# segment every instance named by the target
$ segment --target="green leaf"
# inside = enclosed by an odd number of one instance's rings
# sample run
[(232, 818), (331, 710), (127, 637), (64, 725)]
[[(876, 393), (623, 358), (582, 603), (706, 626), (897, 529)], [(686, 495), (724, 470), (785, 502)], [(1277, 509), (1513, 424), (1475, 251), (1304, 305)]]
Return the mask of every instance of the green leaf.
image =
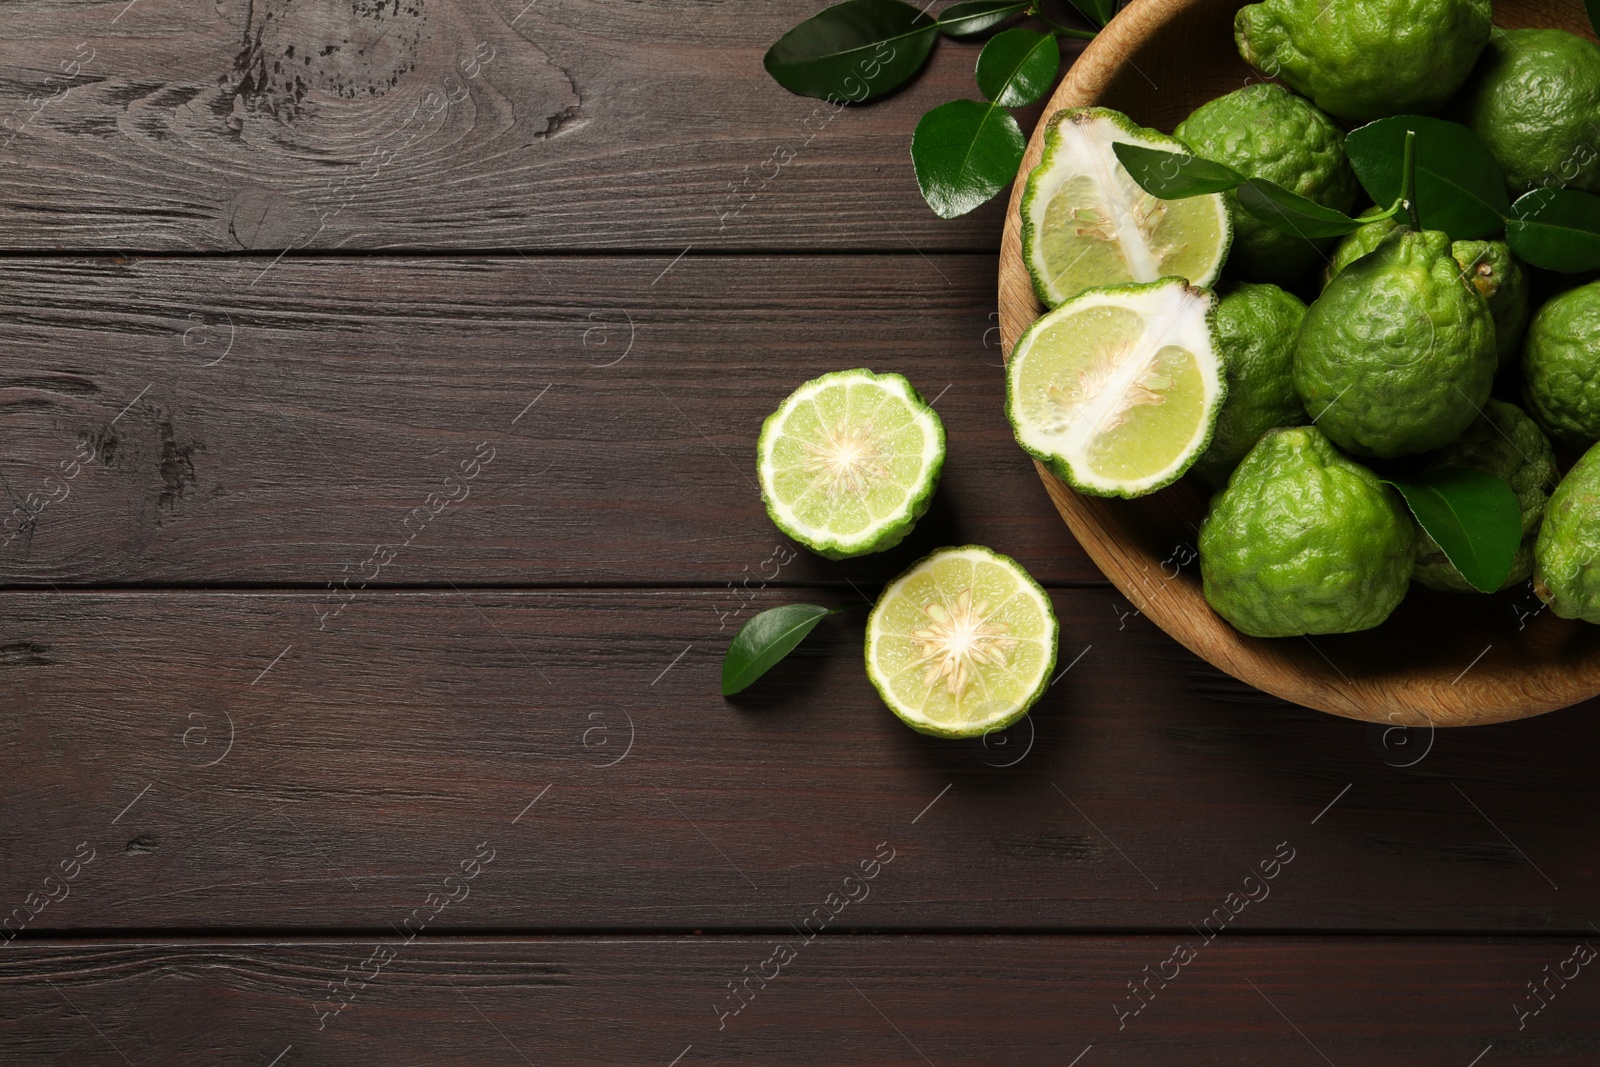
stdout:
[(1374, 121), (1347, 134), (1345, 151), (1361, 184), (1377, 204), (1389, 204), (1401, 195), (1404, 145), (1407, 129), (1416, 131), (1416, 205), (1424, 228), (1444, 231), (1454, 239), (1473, 239), (1498, 232), (1510, 207), (1503, 170), (1476, 133), (1458, 124), (1424, 116), (1403, 115)]
[(939, 24), (902, 0), (846, 0), (804, 21), (779, 39), (765, 54), (764, 65), (773, 78), (790, 91), (812, 97), (862, 102), (892, 91), (922, 68), (937, 37)]
[(1387, 479), (1402, 494), (1421, 527), (1435, 540), (1451, 563), (1474, 588), (1486, 593), (1496, 591), (1506, 581), (1522, 538), (1520, 505), (1514, 492), (1505, 481), (1483, 471), (1447, 467), (1411, 479)]
[(919, 186), (925, 200), (941, 218), (953, 218), (967, 213), (988, 201), (1013, 180), (1020, 165), (1026, 144), (1017, 120), (997, 104), (961, 99), (937, 107), (923, 115), (912, 136), (911, 152)]
[(1585, 0), (1585, 5), (1591, 27), (1597, 35), (1600, 35), (1600, 0)]
[(736, 694), (751, 685), (792, 651), (822, 619), (843, 609), (830, 609), (808, 604), (791, 604), (767, 610), (751, 618), (741, 629), (732, 642), (724, 658), (721, 687), (723, 696)]
[(1110, 22), (1116, 13), (1116, 0), (1070, 0), (1071, 5), (1097, 26), (1103, 27)]
[(967, 0), (947, 8), (938, 18), (938, 27), (941, 32), (953, 38), (963, 38), (977, 35), (994, 28), (1028, 9), (1030, 3), (1011, 0)]
[(1527, 262), (1547, 269), (1564, 272), (1580, 272), (1600, 268), (1600, 198), (1572, 189), (1536, 189), (1519, 198), (1511, 209), (1512, 218), (1506, 222), (1507, 242), (1514, 253)]
[(1118, 142), (1113, 145), (1114, 153), (1136, 183), (1147, 192), (1156, 197), (1169, 200), (1227, 191), (1240, 185), (1246, 180), (1243, 175), (1220, 163), (1183, 153)]
[(1011, 108), (1031, 104), (1049, 90), (1059, 69), (1060, 47), (1055, 36), (1020, 27), (1004, 31), (988, 41), (980, 53), (976, 67), (976, 82), (987, 99), (1002, 107)]
[(1356, 219), (1300, 196), (1278, 184), (1264, 179), (1251, 179), (1238, 186), (1237, 195), (1240, 206), (1260, 221), (1281, 232), (1313, 240), (1349, 234), (1373, 219)]

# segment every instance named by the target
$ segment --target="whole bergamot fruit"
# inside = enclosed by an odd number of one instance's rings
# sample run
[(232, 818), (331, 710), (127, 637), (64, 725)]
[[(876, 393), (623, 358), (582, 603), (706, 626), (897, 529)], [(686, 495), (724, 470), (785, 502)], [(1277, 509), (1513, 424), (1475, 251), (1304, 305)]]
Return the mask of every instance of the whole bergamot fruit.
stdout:
[(1259, 637), (1352, 632), (1380, 625), (1404, 598), (1414, 566), (1415, 527), (1400, 497), (1369, 470), (1344, 457), (1317, 428), (1309, 426), (1269, 430), (1235, 470), (1226, 489), (1217, 496), (1198, 536), (1204, 596), (1213, 608), (1240, 632)]
[(1336, 444), (1357, 454), (1387, 458), (1437, 449), (1457, 437), (1475, 418), (1489, 394), (1496, 368), (1493, 321), (1483, 297), (1464, 280), (1445, 233), (1399, 228), (1384, 239), (1376, 250), (1350, 264), (1334, 278), (1309, 309), (1295, 342), (1295, 384), (1309, 415)]
[[(1354, 207), (1359, 188), (1344, 151), (1342, 133), (1324, 113), (1308, 101), (1275, 84), (1256, 83), (1211, 101), (1194, 110), (1173, 133), (1199, 156), (1223, 163), (1248, 176), (1273, 181), (1319, 204), (1346, 213)], [(1287, 281), (1321, 261), (1326, 241), (1316, 242), (1271, 228), (1239, 207), (1235, 191), (1225, 193), (1235, 233), (1227, 268), (1238, 277), (1256, 281)]]
[(1600, 281), (1559, 293), (1539, 309), (1529, 326), (1523, 349), (1524, 392), (1529, 411), (1552, 438), (1571, 447), (1585, 447), (1600, 438)]
[[(1426, 469), (1465, 468), (1487, 472), (1508, 483), (1517, 497), (1521, 511), (1523, 539), (1514, 558), (1511, 571), (1501, 589), (1525, 581), (1533, 571), (1533, 548), (1549, 495), (1560, 477), (1551, 445), (1536, 423), (1516, 406), (1490, 398), (1481, 415), (1457, 440), (1428, 458)], [(1467, 592), (1476, 591), (1447, 558), (1431, 536), (1419, 530), (1415, 579), (1425, 586), (1442, 591)]]
[(1343, 119), (1368, 120), (1404, 113), (1428, 113), (1444, 105), (1469, 76), (1490, 34), (1491, 0), (1267, 0), (1238, 9), (1234, 33), (1241, 55), (1254, 66), (1306, 96), (1326, 112)]
[[(1453, 241), (1450, 251), (1466, 279), (1484, 297), (1494, 321), (1498, 368), (1503, 370), (1513, 362), (1520, 349), (1530, 310), (1527, 275), (1505, 241)], [(1392, 216), (1374, 220), (1343, 238), (1335, 249), (1324, 274), (1325, 284), (1351, 263), (1374, 250), (1399, 224)], [(1378, 213), (1380, 209), (1372, 208), (1361, 217)]]
[(1226, 375), (1227, 391), (1209, 446), (1191, 469), (1209, 485), (1220, 486), (1266, 430), (1306, 422), (1304, 409), (1293, 383), (1293, 344), (1307, 305), (1275, 285), (1241, 283), (1221, 298), (1214, 313), (1213, 328)]
[(1558, 29), (1521, 29), (1508, 31), (1496, 30), (1455, 110), (1457, 116), (1483, 140), (1502, 167), (1513, 190), (1520, 192), (1542, 185), (1600, 192), (1600, 59), (1600, 45)]
[(1600, 444), (1590, 449), (1565, 476), (1549, 500), (1535, 546), (1535, 591), (1560, 616), (1600, 624)]

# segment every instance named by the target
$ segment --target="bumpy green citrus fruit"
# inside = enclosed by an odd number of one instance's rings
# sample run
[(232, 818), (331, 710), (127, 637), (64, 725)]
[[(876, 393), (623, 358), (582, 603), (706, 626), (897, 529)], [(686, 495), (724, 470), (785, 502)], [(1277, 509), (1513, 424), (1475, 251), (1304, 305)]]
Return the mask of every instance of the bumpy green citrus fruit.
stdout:
[(1451, 252), (1469, 283), (1484, 297), (1494, 322), (1498, 367), (1503, 370), (1514, 362), (1520, 349), (1530, 312), (1528, 279), (1520, 263), (1504, 241), (1453, 241)]
[(1567, 474), (1549, 500), (1535, 546), (1535, 589), (1559, 616), (1600, 624), (1600, 444), (1590, 449)]
[[(1250, 177), (1273, 181), (1310, 200), (1346, 213), (1355, 205), (1359, 187), (1344, 153), (1343, 134), (1325, 114), (1308, 101), (1275, 84), (1256, 83), (1206, 103), (1182, 121), (1173, 133), (1199, 156), (1221, 162)], [(1271, 228), (1238, 206), (1236, 192), (1225, 193), (1234, 227), (1234, 242), (1227, 265), (1232, 275), (1255, 281), (1285, 282), (1322, 261), (1322, 250), (1329, 242), (1315, 242)]]
[(1438, 231), (1417, 232), (1402, 228), (1387, 236), (1374, 251), (1341, 270), (1307, 312), (1295, 345), (1295, 383), (1309, 416), (1339, 446), (1361, 455), (1392, 457), (1436, 449), (1457, 437), (1475, 418), (1489, 394), (1496, 367), (1493, 320), (1482, 296), (1463, 279), (1459, 266), (1449, 253), (1449, 237)]
[(826, 374), (799, 387), (764, 423), (758, 443), (758, 469), (763, 499), (772, 520), (781, 530), (825, 558), (838, 559), (889, 549), (900, 542), (928, 509), (945, 459), (945, 433), (937, 414), (904, 376), (857, 369)]
[(1253, 65), (1305, 95), (1325, 111), (1344, 119), (1367, 120), (1403, 113), (1435, 111), (1448, 101), (1469, 75), (1490, 34), (1491, 0), (1267, 0), (1240, 8), (1235, 19), (1235, 36), (1242, 56)]
[(1521, 29), (1495, 32), (1456, 108), (1461, 121), (1480, 136), (1504, 169), (1510, 185), (1518, 192), (1542, 185), (1600, 192), (1600, 45), (1558, 29)]
[(1216, 497), (1200, 532), (1199, 549), (1204, 595), (1213, 608), (1240, 632), (1259, 637), (1351, 632), (1378, 626), (1404, 598), (1413, 569), (1415, 528), (1399, 496), (1370, 471), (1344, 457), (1315, 426), (1270, 430), (1235, 470), (1226, 489)]
[[(1521, 509), (1523, 540), (1514, 558), (1512, 569), (1502, 589), (1525, 581), (1533, 571), (1533, 547), (1549, 494), (1560, 478), (1551, 444), (1534, 421), (1515, 406), (1490, 398), (1481, 416), (1455, 441), (1430, 457), (1426, 469), (1465, 468), (1483, 471), (1507, 481), (1516, 495)], [(1471, 592), (1475, 590), (1445, 556), (1434, 539), (1424, 531), (1419, 531), (1415, 580), (1428, 587), (1444, 591)]]
[(1106, 108), (1077, 108), (1058, 111), (1047, 124), (1041, 161), (1028, 177), (1020, 207), (1023, 256), (1041, 303), (1053, 308), (1088, 288), (1154, 281), (1175, 275), (1197, 286), (1209, 286), (1217, 279), (1230, 246), (1232, 230), (1226, 204), (1220, 193), (1175, 200), (1160, 200), (1139, 187), (1114, 154), (1115, 143), (1180, 152), (1185, 146), (1170, 136), (1134, 124), (1125, 114)]
[[(1453, 241), (1450, 251), (1465, 277), (1486, 301), (1495, 325), (1495, 338), (1499, 369), (1503, 370), (1513, 362), (1520, 349), (1530, 310), (1528, 278), (1520, 263), (1504, 241)], [(1392, 216), (1371, 222), (1343, 238), (1336, 247), (1324, 274), (1325, 284), (1351, 263), (1374, 250), (1399, 224)], [(1372, 208), (1362, 216), (1378, 213), (1379, 209)]]
[(1191, 469), (1213, 487), (1221, 484), (1268, 429), (1306, 422), (1304, 409), (1293, 383), (1293, 346), (1306, 306), (1298, 298), (1273, 285), (1242, 283), (1220, 299), (1212, 322), (1226, 377), (1226, 396), (1209, 446)]
[(1600, 281), (1563, 292), (1539, 309), (1529, 326), (1523, 349), (1524, 389), (1528, 410), (1554, 440), (1575, 447), (1584, 447), (1600, 438)]

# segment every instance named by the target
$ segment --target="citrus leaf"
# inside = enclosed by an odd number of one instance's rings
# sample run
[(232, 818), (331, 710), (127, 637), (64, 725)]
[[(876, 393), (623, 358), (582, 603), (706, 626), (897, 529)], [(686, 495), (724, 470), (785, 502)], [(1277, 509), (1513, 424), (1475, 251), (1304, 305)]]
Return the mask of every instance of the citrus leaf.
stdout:
[(1407, 479), (1386, 479), (1401, 493), (1420, 525), (1437, 543), (1451, 563), (1474, 588), (1486, 593), (1494, 592), (1506, 581), (1522, 538), (1520, 505), (1513, 490), (1505, 481), (1486, 472), (1462, 468), (1445, 468)]
[(792, 651), (822, 619), (843, 609), (830, 609), (808, 604), (790, 604), (767, 610), (751, 618), (736, 635), (725, 656), (722, 673), (721, 690), (724, 696), (736, 694), (751, 685)]
[(1147, 192), (1161, 199), (1179, 199), (1226, 191), (1237, 187), (1246, 180), (1243, 175), (1220, 163), (1187, 154), (1118, 142), (1113, 144), (1114, 153), (1136, 183)]
[(1004, 108), (1022, 107), (1039, 99), (1051, 86), (1059, 69), (1060, 49), (1056, 36), (1018, 27), (1001, 32), (984, 45), (976, 64), (976, 82), (987, 99)]
[(802, 22), (779, 39), (766, 53), (763, 64), (771, 76), (787, 89), (801, 95), (859, 103), (893, 90), (921, 69), (937, 37), (938, 23), (915, 8), (898, 0), (846, 0)]
[(1547, 269), (1564, 272), (1580, 272), (1600, 268), (1600, 198), (1572, 189), (1536, 189), (1519, 198), (1511, 209), (1512, 218), (1506, 221), (1507, 242), (1514, 253), (1527, 262)]
[(1030, 3), (1011, 0), (966, 0), (948, 8), (938, 16), (939, 31), (953, 38), (963, 38), (977, 35), (992, 29), (1028, 9)]
[(1585, 5), (1591, 27), (1597, 35), (1600, 35), (1600, 0), (1585, 0)]
[(1103, 27), (1110, 22), (1116, 13), (1116, 0), (1069, 0), (1072, 6), (1097, 26)]
[(1465, 126), (1426, 116), (1402, 115), (1371, 122), (1346, 135), (1345, 151), (1361, 184), (1377, 204), (1388, 204), (1401, 196), (1404, 145), (1408, 129), (1416, 132), (1415, 198), (1422, 227), (1446, 232), (1453, 239), (1474, 239), (1498, 232), (1510, 207), (1503, 170), (1480, 138)]
[(926, 202), (942, 219), (964, 215), (992, 198), (1014, 179), (1024, 154), (1025, 140), (1016, 119), (998, 105), (959, 98), (931, 110), (922, 116), (913, 134), (911, 152), (920, 190)]
[(1278, 184), (1264, 179), (1251, 179), (1238, 186), (1237, 195), (1240, 206), (1254, 217), (1276, 230), (1310, 240), (1339, 236), (1353, 232), (1372, 220), (1354, 218), (1298, 195)]

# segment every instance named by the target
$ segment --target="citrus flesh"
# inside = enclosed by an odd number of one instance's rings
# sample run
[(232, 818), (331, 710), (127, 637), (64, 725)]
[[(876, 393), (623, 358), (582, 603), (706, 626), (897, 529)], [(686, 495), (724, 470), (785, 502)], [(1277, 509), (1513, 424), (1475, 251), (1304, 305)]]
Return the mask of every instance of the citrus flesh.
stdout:
[(1041, 162), (1029, 175), (1021, 207), (1023, 255), (1040, 301), (1053, 308), (1088, 288), (1150, 282), (1169, 276), (1183, 277), (1199, 287), (1212, 284), (1219, 274), (1231, 240), (1231, 227), (1223, 196), (1212, 194), (1177, 200), (1161, 200), (1141, 190), (1115, 156), (1112, 145), (1122, 143), (1175, 152), (1187, 151), (1179, 140), (1139, 126), (1120, 113), (1106, 108), (1080, 108), (1056, 112), (1047, 125)]
[(757, 450), (762, 495), (772, 520), (785, 533), (826, 558), (837, 559), (884, 550), (900, 542), (929, 507), (945, 457), (945, 433), (937, 415), (905, 377), (859, 369), (830, 373), (802, 385), (764, 424)]
[(973, 737), (1007, 726), (1021, 718), (1048, 686), (1056, 658), (1058, 623), (1047, 595), (1016, 561), (979, 546), (939, 549), (912, 566), (886, 587), (868, 619), (865, 652), (868, 675), (887, 706), (907, 725), (921, 732), (948, 737)]
[(1018, 443), (1075, 488), (1094, 495), (1136, 497), (1168, 485), (1186, 471), (1209, 442), (1226, 389), (1210, 321), (1214, 297), (1176, 277), (1155, 283), (1087, 291), (1036, 321), (1019, 340), (1008, 363), (1007, 410)]

